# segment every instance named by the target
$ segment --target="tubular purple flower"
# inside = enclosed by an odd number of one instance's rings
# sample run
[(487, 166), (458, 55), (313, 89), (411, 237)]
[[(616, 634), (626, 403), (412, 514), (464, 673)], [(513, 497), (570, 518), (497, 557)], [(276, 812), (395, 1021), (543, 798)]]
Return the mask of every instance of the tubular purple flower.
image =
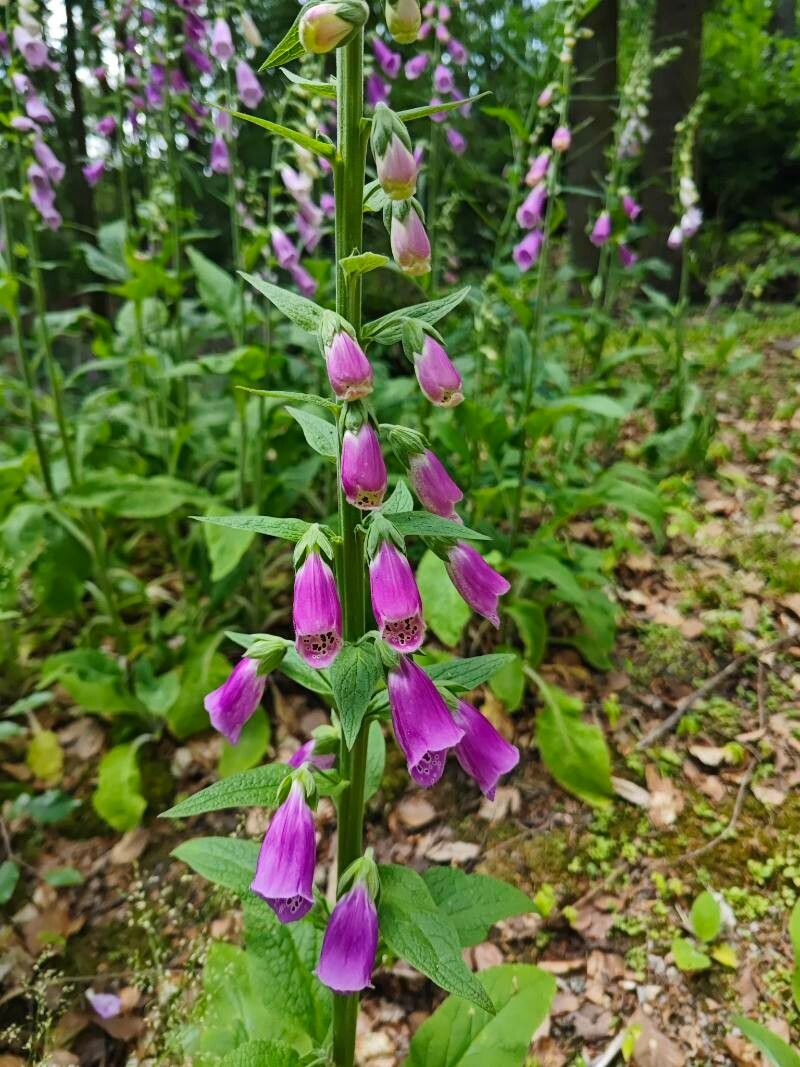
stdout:
[(313, 183), (311, 177), (301, 172), (294, 170), (289, 164), (283, 164), (280, 169), (280, 176), (285, 189), (297, 200), (304, 199), (308, 197), (311, 191)]
[(412, 487), (424, 508), (431, 512), (444, 518), (459, 521), (454, 507), (463, 499), (463, 493), (436, 455), (430, 449), (424, 452), (412, 454), (409, 459), (409, 474)]
[(271, 239), (272, 247), (278, 263), (281, 268), (287, 269), (299, 263), (299, 252), (291, 240), (282, 229), (274, 225), (272, 229)]
[(299, 264), (294, 264), (289, 267), (289, 271), (295, 283), (303, 295), (311, 298), (315, 293), (317, 288), (317, 284), (315, 280), (306, 269)]
[(426, 40), (430, 35), (433, 29), (433, 23), (430, 21), (426, 21), (421, 24), (417, 37), (417, 40), (422, 41)]
[(494, 799), (499, 778), (510, 771), (518, 764), (520, 757), (518, 748), (506, 741), (489, 721), (474, 706), (460, 700), (454, 714), (455, 721), (464, 731), (464, 736), (454, 749), (454, 753), (463, 770), (476, 780), (482, 793), (490, 800)]
[(23, 96), (32, 91), (32, 84), (27, 75), (20, 73), (14, 73), (12, 76), (12, 82), (15, 92)]
[(48, 124), (55, 121), (52, 113), (48, 107), (43, 103), (39, 97), (35, 95), (30, 95), (25, 103), (26, 115), (35, 122), (42, 124)]
[(452, 72), (445, 65), (440, 63), (435, 67), (433, 78), (433, 82), (436, 92), (449, 95), (454, 90), (454, 80)]
[(400, 54), (392, 50), (382, 41), (378, 37), (374, 37), (372, 43), (373, 52), (384, 74), (393, 80), (399, 73), (402, 62), (402, 58)]
[(11, 119), (10, 124), (12, 128), (20, 132), (25, 132), (27, 133), (36, 131), (39, 129), (37, 125), (33, 120), (26, 116), (16, 116)]
[(563, 153), (569, 150), (572, 140), (572, 136), (570, 130), (564, 126), (559, 126), (553, 135), (552, 142), (553, 149), (559, 153)]
[(398, 667), (389, 672), (387, 683), (394, 730), (397, 741), (405, 756), (410, 775), (418, 784), (426, 788), (435, 785), (443, 774), (447, 752), (462, 739), (464, 731), (454, 721), (445, 701), (428, 675), (408, 656), (401, 656)]
[(219, 109), (214, 112), (213, 123), (214, 129), (220, 133), (229, 136), (232, 130), (232, 122), (231, 115), (227, 112)]
[(686, 210), (680, 221), (680, 229), (684, 238), (692, 238), (698, 231), (702, 223), (702, 211), (693, 205)]
[(189, 92), (190, 84), (184, 73), (177, 68), (170, 71), (169, 77), (170, 87), (174, 93), (179, 93)]
[(444, 45), (447, 45), (451, 37), (449, 29), (443, 24), (439, 23), (436, 27), (436, 33), (435, 35), (438, 42)]
[(229, 153), (227, 145), (223, 137), (217, 136), (212, 141), (210, 157), (210, 167), (213, 173), (218, 174), (229, 174), (231, 170), (231, 165)]
[(98, 135), (105, 137), (109, 137), (113, 135), (117, 128), (117, 120), (114, 115), (109, 114), (100, 119), (95, 126), (95, 130)]
[(210, 52), (215, 59), (222, 63), (226, 63), (234, 56), (234, 50), (231, 31), (225, 19), (218, 17), (214, 23), (211, 38)]
[(622, 198), (622, 203), (624, 212), (631, 221), (635, 221), (642, 212), (642, 208), (630, 194), (625, 194)]
[(373, 612), (383, 640), (396, 652), (409, 653), (417, 651), (423, 643), (425, 632), (421, 599), (412, 569), (406, 557), (392, 544), (384, 539), (369, 566), (370, 589)]
[(338, 900), (328, 922), (324, 937), (319, 963), (315, 973), (322, 983), (340, 995), (356, 993), (371, 986), (371, 975), (378, 946), (378, 917), (374, 902), (364, 881), (359, 881)]
[(540, 181), (531, 191), (517, 210), (516, 219), (519, 226), (525, 229), (532, 229), (542, 222), (544, 209), (548, 198), (548, 190), (546, 182)]
[(421, 353), (414, 353), (414, 369), (420, 387), (425, 396), (435, 405), (441, 407), (455, 407), (463, 401), (462, 378), (443, 346), (429, 334), (425, 334)]
[(290, 757), (286, 762), (288, 766), (296, 769), (309, 764), (321, 770), (331, 769), (335, 763), (336, 758), (335, 754), (315, 755), (316, 740), (311, 738), (300, 746)]
[(341, 453), (341, 482), (348, 502), (359, 509), (368, 510), (379, 507), (383, 500), (387, 485), (387, 473), (377, 434), (370, 422), (364, 422), (357, 432), (346, 430), (343, 437)]
[(301, 242), (304, 248), (309, 252), (313, 252), (321, 240), (321, 232), (319, 228), (306, 220), (305, 216), (299, 211), (295, 220)]
[(467, 142), (463, 135), (458, 130), (453, 127), (448, 127), (446, 131), (446, 139), (452, 151), (457, 155), (463, 155), (467, 148)]
[(323, 214), (319, 207), (307, 198), (301, 198), (297, 201), (300, 213), (308, 224), (315, 227), (319, 227), (322, 224)]
[(438, 17), (441, 22), (448, 22), (451, 16), (451, 11), (450, 7), (446, 4), (441, 4), (438, 9)]
[(236, 63), (235, 76), (238, 94), (244, 105), (252, 110), (256, 108), (262, 100), (264, 93), (254, 72), (247, 62), (241, 60)]
[(211, 74), (213, 70), (213, 66), (207, 54), (190, 43), (185, 43), (183, 47), (183, 52), (186, 58), (199, 73), (204, 74)]
[(391, 221), (390, 242), (394, 259), (402, 271), (412, 276), (420, 276), (429, 272), (431, 268), (431, 246), (421, 218), (418, 211), (412, 204), (406, 213), (393, 212)]
[(373, 388), (373, 370), (369, 361), (357, 341), (345, 330), (339, 330), (334, 335), (329, 345), (325, 347), (324, 353), (329, 381), (336, 396), (348, 401), (354, 401), (365, 397), (371, 393)]
[(618, 253), (621, 264), (623, 268), (628, 269), (636, 263), (638, 258), (635, 252), (622, 242), (618, 248)]
[(326, 217), (333, 218), (335, 214), (335, 198), (333, 194), (326, 192), (320, 196), (320, 207)]
[(114, 1018), (120, 1014), (122, 1010), (122, 1001), (118, 995), (111, 993), (96, 993), (92, 988), (86, 991), (86, 998), (93, 1010), (100, 1018), (105, 1020)]
[(406, 63), (404, 70), (405, 75), (408, 80), (416, 80), (424, 73), (428, 66), (430, 59), (429, 54), (423, 52), (415, 56)]
[(105, 160), (101, 159), (92, 162), (82, 167), (82, 172), (85, 179), (92, 188), (97, 185), (103, 176), (105, 171)]
[(591, 231), (590, 238), (591, 243), (597, 247), (601, 247), (607, 243), (611, 236), (612, 232), (612, 224), (611, 217), (608, 211), (603, 211), (597, 218)]
[(342, 648), (342, 612), (336, 583), (332, 570), (316, 551), (311, 551), (297, 571), (295, 577), (293, 603), (293, 624), (295, 631), (295, 643), (298, 654), (312, 667), (318, 669), (330, 666)]
[(224, 736), (233, 745), (237, 744), (242, 729), (253, 714), (261, 701), (266, 683), (266, 675), (258, 675), (259, 661), (246, 657), (242, 657), (223, 685), (207, 694), (204, 700), (204, 708), (208, 713), (213, 727)]
[(477, 613), (492, 622), (495, 627), (499, 626), (498, 599), (510, 589), (510, 583), (491, 567), (477, 551), (465, 542), (461, 541), (451, 547), (447, 553), (446, 568), (453, 584), (466, 603)]
[(384, 15), (385, 21), (390, 33), (395, 41), (400, 44), (410, 44), (417, 40), (421, 24), (421, 14), (418, 0), (386, 0)]
[(49, 180), (56, 184), (60, 183), (65, 174), (65, 166), (55, 155), (47, 144), (42, 139), (37, 139), (33, 145), (33, 151), (37, 160), (44, 170)]
[(527, 271), (537, 262), (543, 243), (543, 232), (539, 229), (534, 229), (513, 249), (513, 257), (516, 264), (523, 273)]
[(314, 5), (304, 11), (300, 19), (298, 30), (300, 42), (306, 51), (316, 54), (325, 54), (345, 43), (352, 34), (355, 27), (363, 25), (368, 15), (367, 5), (359, 0), (329, 0)]
[[(194, 44), (201, 44), (204, 40), (207, 34), (207, 26), (205, 20), (194, 12), (189, 12), (186, 16), (183, 27), (185, 38)], [(133, 53), (136, 47), (135, 40), (129, 37), (130, 45), (128, 50)]]
[(33, 70), (38, 70), (47, 64), (48, 58), (48, 52), (47, 47), (41, 38), (32, 36), (23, 26), (18, 25), (13, 28), (12, 36), (15, 48), (19, 51), (28, 67)]
[(525, 178), (525, 182), (528, 186), (533, 187), (543, 180), (547, 178), (550, 168), (550, 153), (547, 151), (542, 151), (533, 160)]
[(453, 62), (460, 66), (464, 66), (467, 62), (469, 57), (469, 53), (462, 43), (454, 37), (451, 36), (446, 45), (446, 49), (453, 60)]
[(55, 193), (50, 184), (49, 178), (43, 168), (37, 163), (31, 163), (27, 170), (26, 175), (30, 185), (30, 200), (43, 219), (54, 210)]
[(378, 75), (372, 72), (367, 79), (365, 91), (367, 101), (370, 106), (375, 107), (380, 103), (385, 103), (388, 99), (391, 91), (390, 86)]
[(313, 878), (316, 856), (316, 842), (313, 815), (307, 803), (304, 788), (300, 781), (294, 780), (291, 785), (288, 796), (273, 817), (261, 847), (255, 873), (250, 889), (264, 898), (282, 923), (300, 921), (313, 907)]

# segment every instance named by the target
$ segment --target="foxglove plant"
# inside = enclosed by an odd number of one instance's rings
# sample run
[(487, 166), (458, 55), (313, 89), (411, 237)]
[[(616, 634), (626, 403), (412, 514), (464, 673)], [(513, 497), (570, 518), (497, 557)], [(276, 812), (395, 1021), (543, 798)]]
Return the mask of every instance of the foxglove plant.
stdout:
[[(377, 863), (364, 842), (365, 802), (380, 782), (374, 771), (385, 745), (382, 724), (390, 722), (414, 783), (429, 789), (445, 775), (449, 751), (489, 797), (519, 755), (463, 697), (508, 661), (501, 654), (424, 666), (413, 659), (426, 638), (423, 609), (407, 548), (407, 538), (420, 536), (442, 560), (457, 590), (474, 609), (496, 623), (498, 600), (509, 586), (473, 545), (484, 537), (463, 524), (454, 509), (464, 496), (419, 431), (379, 422), (370, 348), (401, 341), (427, 398), (448, 409), (463, 398), (463, 383), (434, 324), (444, 315), (441, 300), (397, 310), (371, 323), (362, 323), (361, 276), (390, 261), (363, 249), (363, 210), (383, 210), (399, 269), (418, 274), (427, 268), (422, 211), (412, 199), (417, 166), (410, 167), (405, 121), (381, 105), (364, 115), (364, 19), (351, 20), (358, 4), (305, 4), (294, 26), (263, 66), (282, 66), (323, 42), (336, 51), (337, 143), (270, 122), (271, 133), (299, 144), (331, 164), (335, 189), (336, 306), (332, 311), (250, 274), (243, 277), (298, 327), (316, 336), (334, 398), (269, 391), (270, 397), (313, 405), (318, 413), (300, 412), (308, 445), (337, 465), (338, 515), (331, 527), (290, 519), (247, 515), (206, 518), (217, 525), (253, 530), (295, 541), (294, 642), (270, 634), (232, 635), (246, 652), (230, 679), (206, 701), (216, 726), (232, 735), (262, 696), (265, 674), (282, 670), (331, 704), (331, 723), (318, 727), (288, 762), (250, 771), (181, 802), (168, 814), (176, 816), (253, 802), (276, 809), (258, 854), (251, 889), (284, 925), (306, 920), (324, 930), (315, 974), (333, 993), (330, 1045), (315, 1049), (316, 1062), (353, 1066), (359, 993), (370, 985), (375, 961), (385, 953), (403, 957), (435, 981), (487, 1012), (493, 1009), (485, 989), (464, 964), (458, 930), (415, 871)], [(337, 810), (337, 873), (325, 901), (314, 892), (315, 838), (313, 811), (321, 794), (334, 798)], [(386, 445), (404, 467), (425, 510), (414, 510), (412, 496), (402, 479), (387, 499)], [(414, 32), (414, 4), (390, 0), (386, 14), (400, 39)], [(207, 872), (205, 843), (199, 840), (178, 850), (183, 859)], [(331, 8), (349, 17), (350, 31), (324, 37)], [(378, 180), (365, 188), (365, 146), (370, 133)], [(246, 842), (215, 841), (215, 854), (224, 858)], [(529, 909), (524, 896), (503, 915)], [(424, 118), (432, 109), (421, 108), (409, 117)], [(465, 289), (447, 302), (451, 307), (467, 294)], [(452, 890), (470, 893), (468, 880)], [(252, 913), (263, 929), (263, 911)], [(436, 952), (427, 939), (435, 929)]]

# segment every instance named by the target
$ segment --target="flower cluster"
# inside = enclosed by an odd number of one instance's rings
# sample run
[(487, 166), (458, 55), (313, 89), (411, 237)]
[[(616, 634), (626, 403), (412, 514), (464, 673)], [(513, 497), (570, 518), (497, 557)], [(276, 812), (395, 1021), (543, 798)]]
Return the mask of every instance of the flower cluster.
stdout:
[(684, 119), (676, 127), (676, 142), (674, 170), (676, 189), (676, 212), (679, 220), (668, 235), (667, 244), (670, 249), (675, 250), (681, 247), (685, 241), (695, 236), (702, 224), (703, 217), (699, 202), (700, 198), (694, 178), (694, 155), (696, 138), (704, 100), (700, 98)]

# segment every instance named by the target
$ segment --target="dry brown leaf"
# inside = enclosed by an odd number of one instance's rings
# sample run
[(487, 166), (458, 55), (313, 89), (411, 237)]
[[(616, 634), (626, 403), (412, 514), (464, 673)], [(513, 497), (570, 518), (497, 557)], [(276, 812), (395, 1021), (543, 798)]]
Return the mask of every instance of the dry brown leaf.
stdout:
[(570, 1014), (578, 1010), (581, 1002), (577, 996), (573, 993), (565, 990), (557, 992), (552, 1002), (550, 1012), (553, 1017), (557, 1017), (561, 1015)]
[(595, 1005), (586, 1004), (578, 1012), (574, 1013), (571, 1019), (576, 1032), (580, 1038), (587, 1042), (596, 1041), (609, 1036), (612, 1031), (614, 1023), (614, 1018), (611, 1012)]
[(504, 957), (502, 952), (496, 944), (487, 941), (475, 946), (472, 950), (472, 960), (473, 966), (476, 971), (481, 971), (491, 967), (501, 965), (504, 961)]
[(145, 1025), (144, 1019), (131, 1015), (121, 1015), (113, 1018), (104, 1019), (99, 1016), (94, 1017), (93, 1022), (114, 1038), (121, 1041), (130, 1041), (138, 1036), (143, 1032)]
[(685, 760), (682, 766), (683, 773), (690, 783), (701, 792), (715, 802), (720, 802), (725, 798), (727, 791), (723, 780), (718, 776), (703, 773), (692, 760)]
[(724, 1044), (733, 1059), (738, 1067), (761, 1067), (762, 1060), (759, 1054), (751, 1043), (743, 1038), (729, 1035), (724, 1038)]
[(396, 811), (398, 818), (405, 828), (414, 831), (420, 830), (435, 821), (437, 817), (437, 811), (431, 802), (425, 797), (418, 793), (414, 793), (404, 797), (397, 806)]
[(484, 797), (477, 815), (481, 818), (492, 823), (498, 823), (512, 815), (517, 815), (521, 807), (521, 796), (519, 790), (512, 786), (498, 786), (493, 800)]
[(640, 1027), (640, 1032), (634, 1048), (633, 1063), (638, 1067), (684, 1067), (686, 1058), (678, 1046), (656, 1028), (652, 1021), (640, 1008), (629, 1021), (628, 1027)]
[(663, 829), (673, 824), (685, 806), (685, 799), (669, 778), (661, 776), (653, 765), (647, 765), (645, 772), (646, 781), (652, 797), (649, 813), (651, 820), (656, 827)]
[(132, 863), (141, 856), (149, 840), (149, 831), (141, 827), (125, 833), (109, 852), (108, 859), (113, 865), (126, 865)]
[(459, 841), (441, 841), (428, 848), (425, 852), (425, 857), (436, 863), (446, 863), (463, 864), (477, 858), (481, 851), (481, 846), (475, 843)]
[(706, 766), (714, 768), (719, 766), (726, 758), (726, 752), (724, 748), (716, 746), (698, 744), (689, 746), (689, 753)]
[(751, 788), (753, 793), (759, 801), (768, 806), (778, 807), (783, 804), (787, 797), (787, 792), (776, 786), (760, 782), (752, 785)]
[(537, 962), (537, 967), (554, 975), (562, 975), (584, 970), (586, 965), (586, 960), (583, 958), (576, 958), (569, 960), (541, 960)]
[(632, 804), (646, 809), (650, 807), (652, 800), (650, 793), (645, 789), (632, 781), (614, 776), (611, 777), (612, 784), (615, 794)]

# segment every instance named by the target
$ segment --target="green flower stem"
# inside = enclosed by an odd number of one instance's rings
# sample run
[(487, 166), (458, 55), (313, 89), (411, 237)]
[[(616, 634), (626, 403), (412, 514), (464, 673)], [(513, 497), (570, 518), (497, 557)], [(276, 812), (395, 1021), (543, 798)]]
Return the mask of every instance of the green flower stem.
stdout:
[[(337, 51), (338, 125), (338, 152), (334, 168), (336, 211), (335, 234), (336, 278), (336, 310), (359, 331), (361, 324), (361, 281), (359, 275), (349, 279), (338, 265), (341, 259), (361, 249), (363, 228), (362, 201), (365, 171), (366, 139), (360, 130), (363, 111), (363, 31), (359, 31), (347, 45)], [(362, 542), (357, 530), (361, 514), (346, 502), (339, 477), (339, 511), (342, 539), (339, 555), (338, 577), (343, 609), (343, 637), (348, 642), (358, 640), (365, 631), (365, 573)], [(363, 852), (364, 790), (368, 728), (363, 724), (352, 750), (348, 750), (343, 739), (340, 745), (340, 774), (349, 784), (340, 797), (338, 808), (338, 873), (342, 873)], [(334, 997), (333, 1032), (333, 1056), (336, 1067), (353, 1067), (355, 1039), (359, 995), (341, 996)]]

